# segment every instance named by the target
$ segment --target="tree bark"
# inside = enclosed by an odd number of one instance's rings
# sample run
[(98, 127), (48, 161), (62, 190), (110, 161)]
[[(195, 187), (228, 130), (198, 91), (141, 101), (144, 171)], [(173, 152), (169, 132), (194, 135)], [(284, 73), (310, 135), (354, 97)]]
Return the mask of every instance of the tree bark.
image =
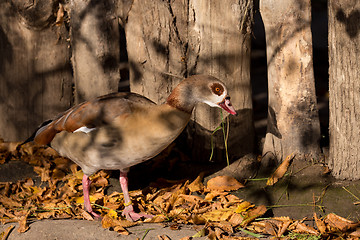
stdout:
[[(252, 108), (249, 65), (250, 61), (250, 31), (252, 0), (242, 1), (229, 0), (220, 2), (212, 1), (139, 1), (135, 0), (129, 9), (126, 19), (125, 27), (130, 68), (130, 82), (132, 91), (142, 94), (158, 103), (164, 103), (171, 90), (185, 77), (195, 74), (210, 74), (224, 81), (229, 89), (233, 104), (239, 113), (237, 117), (230, 117), (229, 152), (235, 157), (253, 151), (254, 135), (252, 119)], [(210, 140), (212, 131), (221, 124), (220, 111), (204, 105), (196, 106), (192, 122), (187, 130), (188, 142), (194, 158), (200, 160), (209, 159), (211, 148)], [(215, 160), (224, 160), (224, 140), (220, 130), (214, 137), (215, 149)]]
[(329, 15), (329, 83), (330, 117), (329, 127), (330, 129), (330, 150), (329, 165), (335, 177), (341, 179), (360, 180), (360, 162), (359, 158), (360, 150), (360, 139), (359, 135), (360, 129), (360, 84), (359, 80), (360, 74), (360, 65), (358, 60), (360, 53), (360, 30), (359, 26), (360, 16), (360, 2), (351, 0), (330, 0), (328, 5)]
[(311, 9), (310, 0), (268, 0), (264, 1), (260, 1), (260, 11), (265, 26), (267, 55), (269, 89), (268, 110), (268, 123), (266, 136), (263, 150), (264, 162), (275, 160), (280, 162), (292, 153), (301, 158), (311, 159), (312, 158), (318, 159), (320, 152), (319, 142), (320, 138), (320, 129), (315, 90), (313, 69), (312, 38), (310, 26), (311, 18)]
[(56, 14), (59, 8), (58, 1), (39, 0), (33, 3), (18, 0), (0, 2), (0, 110), (1, 114), (0, 121), (0, 137), (7, 141), (21, 141), (28, 137), (41, 122), (51, 118), (59, 112), (63, 111), (70, 107), (72, 100), (72, 82), (69, 45), (67, 41), (68, 33), (64, 25), (55, 26)]
[(119, 46), (119, 36), (118, 19), (115, 12), (116, 6), (116, 1), (108, 0), (101, 1), (79, 0), (71, 0), (69, 5), (70, 15), (71, 38), (72, 60), (71, 58), (74, 73), (75, 95), (75, 102), (78, 103), (98, 96), (117, 91), (120, 79), (119, 60), (120, 49)]

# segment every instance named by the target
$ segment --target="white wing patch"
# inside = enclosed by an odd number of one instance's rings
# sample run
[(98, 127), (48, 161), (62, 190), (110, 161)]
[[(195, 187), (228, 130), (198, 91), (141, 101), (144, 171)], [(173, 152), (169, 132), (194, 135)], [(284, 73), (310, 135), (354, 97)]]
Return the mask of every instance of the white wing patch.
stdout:
[(74, 133), (79, 132), (88, 133), (95, 130), (97, 128), (87, 128), (86, 126), (82, 126), (84, 127), (81, 127), (74, 131)]

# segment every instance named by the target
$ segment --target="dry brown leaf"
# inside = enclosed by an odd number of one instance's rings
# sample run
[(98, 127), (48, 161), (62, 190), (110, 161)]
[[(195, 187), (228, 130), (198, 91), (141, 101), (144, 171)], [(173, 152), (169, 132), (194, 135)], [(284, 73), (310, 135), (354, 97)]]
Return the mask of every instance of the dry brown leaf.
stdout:
[(52, 217), (56, 214), (55, 213), (54, 211), (48, 211), (50, 212), (45, 212), (37, 213), (37, 217), (39, 220), (43, 219), (47, 219)]
[(50, 170), (48, 169), (43, 168), (38, 166), (34, 166), (34, 171), (38, 174), (40, 175), (41, 179), (41, 181), (45, 182), (49, 180), (50, 180)]
[(0, 203), (6, 207), (11, 208), (21, 207), (23, 205), (17, 201), (16, 201), (11, 198), (9, 198), (5, 196), (1, 196), (0, 199)]
[(52, 173), (51, 177), (55, 180), (60, 180), (64, 178), (66, 174), (61, 169), (57, 168), (55, 168), (52, 172)]
[(239, 182), (234, 178), (229, 176), (218, 176), (211, 179), (207, 182), (207, 190), (214, 191), (232, 191), (237, 190), (241, 188), (246, 187), (244, 185)]
[(218, 239), (222, 239), (222, 234), (223, 236), (224, 232), (221, 228), (215, 227), (214, 231), (215, 229), (215, 234), (217, 238)]
[(296, 221), (294, 227), (296, 228), (292, 231), (298, 233), (303, 233), (315, 235), (319, 235), (319, 232), (313, 228), (309, 226), (308, 226), (305, 224), (298, 221)]
[(324, 222), (320, 219), (318, 218), (316, 213), (314, 213), (314, 218), (317, 228), (320, 232), (321, 234), (325, 234), (326, 232), (326, 226)]
[(191, 183), (187, 186), (191, 193), (192, 192), (199, 192), (197, 191), (202, 192), (204, 190), (204, 186), (202, 182), (203, 180), (203, 174), (200, 175)]
[(19, 222), (19, 226), (17, 230), (20, 233), (22, 233), (26, 232), (29, 228), (28, 223), (27, 225), (27, 220), (28, 214), (21, 216)]
[(241, 202), (237, 207), (235, 211), (236, 213), (240, 213), (245, 211), (252, 207), (256, 206), (250, 203), (251, 202), (243, 201), (245, 202)]
[(215, 198), (222, 194), (224, 192), (220, 191), (213, 191), (209, 192), (207, 195), (206, 193), (205, 200), (210, 201), (211, 201)]
[(350, 236), (358, 238), (360, 238), (360, 228), (357, 228), (356, 230), (351, 233), (350, 232)]
[(339, 216), (333, 213), (331, 213), (326, 216), (325, 221), (327, 223), (331, 226), (336, 228), (343, 232), (349, 230), (349, 229), (353, 229), (360, 225), (360, 222), (355, 223), (355, 222), (349, 220)]
[(280, 165), (267, 181), (267, 185), (271, 186), (275, 184), (281, 178), (282, 178), (287, 171), (289, 166), (291, 162), (295, 156), (295, 155), (292, 154), (286, 157), (286, 158)]
[(56, 26), (61, 26), (61, 24), (62, 24), (64, 20), (63, 21), (64, 15), (64, 8), (62, 4), (60, 2), (59, 4), (59, 8), (56, 15), (57, 17), (56, 16), (56, 20), (55, 22)]
[(265, 206), (263, 205), (261, 205), (257, 207), (248, 211), (247, 213), (247, 217), (245, 218), (241, 224), (242, 228), (243, 227), (247, 225), (258, 217), (262, 216), (267, 210)]
[(120, 226), (116, 226), (113, 228), (114, 230), (115, 231), (122, 235), (129, 235), (130, 234), (124, 227)]
[(275, 236), (277, 236), (278, 227), (273, 223), (270, 221), (265, 221), (265, 232), (270, 235)]
[(278, 232), (277, 237), (281, 237), (286, 231), (292, 222), (292, 221), (289, 220), (289, 221), (282, 222), (284, 223), (282, 225)]
[(214, 226), (223, 230), (227, 232), (228, 233), (234, 233), (233, 228), (233, 226), (231, 225), (232, 224), (226, 221), (221, 221), (219, 222), (213, 222), (212, 221), (211, 226)]
[(230, 223), (235, 227), (241, 224), (244, 219), (244, 218), (241, 214), (237, 213), (235, 213), (230, 217), (229, 222)]
[(216, 222), (221, 221), (227, 221), (234, 213), (233, 209), (221, 209), (219, 210), (215, 210), (208, 212), (205, 213), (201, 215), (204, 218), (208, 221), (212, 221)]
[(90, 214), (86, 211), (81, 209), (80, 212), (81, 212), (81, 216), (85, 219), (89, 221), (93, 221), (94, 219), (91, 214)]
[(196, 214), (196, 215), (193, 216), (191, 220), (194, 224), (199, 225), (205, 224), (206, 223), (206, 219)]

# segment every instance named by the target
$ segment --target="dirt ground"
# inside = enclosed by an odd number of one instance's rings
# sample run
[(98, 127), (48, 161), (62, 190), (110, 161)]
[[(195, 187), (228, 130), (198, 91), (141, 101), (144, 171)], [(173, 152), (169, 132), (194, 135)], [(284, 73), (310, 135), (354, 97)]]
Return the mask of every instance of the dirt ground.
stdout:
[[(320, 216), (324, 216), (330, 212), (352, 220), (359, 221), (360, 217), (360, 206), (353, 203), (360, 201), (355, 197), (360, 197), (360, 182), (335, 181), (331, 176), (322, 174), (323, 170), (322, 164), (293, 162), (290, 167), (287, 175), (274, 186), (266, 186), (266, 179), (261, 177), (269, 177), (268, 173), (260, 173), (255, 179), (247, 181), (245, 188), (238, 190), (234, 194), (243, 199), (258, 205), (264, 204), (270, 209), (265, 217), (278, 216), (288, 216), (294, 219), (302, 219), (307, 218), (307, 223), (311, 225), (314, 211)], [(43, 220), (30, 223), (30, 229), (24, 233), (17, 233), (17, 223), (0, 225), (0, 233), (11, 225), (15, 226), (8, 238), (9, 240), (16, 239), (99, 239), (159, 239), (158, 236), (166, 236), (172, 239), (179, 239), (193, 236), (203, 227), (194, 225), (181, 225), (179, 230), (171, 230), (171, 223), (161, 224), (153, 224), (143, 223), (128, 229), (131, 234), (127, 236), (102, 228), (100, 221), (73, 220)], [(130, 189), (137, 189), (147, 185), (158, 177), (171, 178), (180, 178), (178, 173), (190, 169), (194, 169), (189, 173), (189, 177), (200, 169), (216, 169), (216, 167), (199, 164), (191, 164), (187, 162), (178, 162), (173, 170), (165, 171), (169, 166), (165, 164), (152, 171), (148, 171), (150, 165), (160, 165), (150, 162), (134, 168), (129, 175), (130, 183)], [(0, 166), (0, 182), (9, 181), (13, 182), (26, 178), (33, 178), (38, 185), (40, 182), (39, 177), (27, 163), (20, 161), (10, 161)], [(257, 160), (251, 155), (243, 158), (232, 165), (205, 178), (205, 181), (213, 176), (225, 174), (243, 178), (251, 175), (252, 171), (244, 169), (249, 167), (249, 162)], [(108, 190), (109, 193), (113, 191), (121, 191), (118, 181), (116, 171), (109, 180), (111, 186)], [(247, 236), (245, 233), (240, 235)]]

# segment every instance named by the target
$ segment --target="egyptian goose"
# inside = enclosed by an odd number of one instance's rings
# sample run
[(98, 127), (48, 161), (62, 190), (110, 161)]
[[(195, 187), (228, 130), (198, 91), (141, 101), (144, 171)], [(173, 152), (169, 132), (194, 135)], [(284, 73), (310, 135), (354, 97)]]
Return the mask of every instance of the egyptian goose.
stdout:
[(127, 173), (130, 167), (150, 159), (157, 155), (176, 139), (186, 126), (189, 121), (194, 106), (200, 101), (214, 107), (221, 107), (232, 115), (236, 114), (235, 110), (231, 103), (226, 87), (221, 81), (212, 76), (200, 75), (195, 75), (182, 80), (168, 97), (166, 103), (159, 105), (140, 95), (133, 93), (114, 93), (99, 97), (93, 100), (84, 102), (59, 115), (51, 121), (45, 122), (26, 142), (33, 141), (40, 144), (49, 145), (62, 155), (69, 158), (81, 167), (84, 173), (82, 181), (84, 198), (84, 209), (95, 217), (101, 217), (92, 210), (89, 198), (90, 181), (89, 176), (102, 169), (113, 170), (120, 170), (120, 183), (124, 196), (124, 209), (123, 214), (128, 220), (135, 221), (143, 217), (152, 217), (142, 213), (135, 213), (129, 195)]

